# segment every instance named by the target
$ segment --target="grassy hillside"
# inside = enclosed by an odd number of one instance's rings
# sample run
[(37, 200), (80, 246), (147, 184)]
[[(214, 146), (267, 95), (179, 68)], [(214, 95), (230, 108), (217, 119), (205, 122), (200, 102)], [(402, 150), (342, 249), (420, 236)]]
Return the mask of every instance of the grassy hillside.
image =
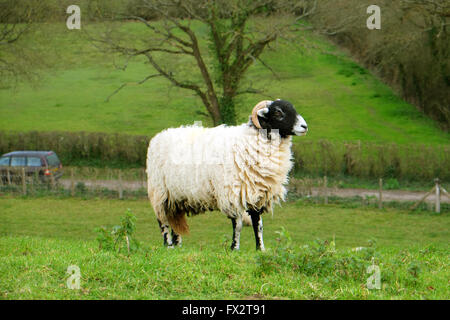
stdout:
[[(130, 84), (152, 73), (149, 66), (140, 61), (131, 62), (126, 71), (115, 69), (113, 65), (113, 57), (101, 53), (90, 44), (83, 31), (68, 31), (63, 24), (42, 25), (39, 32), (23, 40), (31, 47), (45, 49), (49, 66), (39, 82), (34, 84), (20, 84), (17, 88), (7, 87), (0, 88), (0, 129), (19, 131), (68, 131), (113, 132), (152, 135), (165, 128), (188, 124), (198, 120), (210, 125), (200, 101), (188, 91), (171, 87), (163, 78), (156, 78), (141, 85)], [(393, 94), (391, 90), (322, 38), (311, 34), (305, 34), (295, 43), (288, 44), (282, 41), (264, 54), (263, 58), (278, 74), (279, 80), (259, 63), (252, 68), (245, 82), (264, 89), (268, 96), (291, 100), (309, 124), (310, 131), (306, 139), (353, 140), (384, 142), (434, 144), (448, 144), (450, 136), (438, 129), (432, 121), (426, 118), (411, 105), (404, 102)], [(245, 123), (254, 104), (266, 96), (252, 95), (238, 98), (238, 120)], [(128, 23), (124, 29), (132, 38), (145, 35), (143, 27), (135, 23)], [(195, 72), (190, 61), (180, 60), (169, 65), (181, 68), (181, 73), (190, 74)], [(125, 81), (131, 83), (107, 102), (107, 97)], [(92, 25), (84, 27), (91, 33), (103, 25)], [(205, 31), (198, 27), (200, 32), (206, 37)], [(308, 49), (301, 48), (304, 43)]]
[[(267, 253), (255, 252), (252, 230), (248, 227), (243, 229), (241, 250), (237, 253), (228, 251), (231, 239), (231, 224), (224, 216), (214, 212), (189, 219), (191, 235), (183, 238), (183, 247), (170, 250), (163, 248), (156, 221), (147, 201), (29, 199), (0, 198), (0, 218), (3, 222), (0, 226), (0, 298), (9, 299), (246, 299), (252, 298), (313, 299), (444, 299), (448, 297), (447, 281), (449, 276), (448, 264), (449, 222), (448, 215), (412, 214), (396, 210), (375, 211), (371, 209), (353, 209), (331, 206), (314, 206), (297, 203), (289, 203), (275, 210), (274, 217), (265, 216), (265, 240)], [(137, 239), (142, 243), (140, 249), (129, 256), (99, 249), (95, 239), (94, 227), (117, 225), (128, 207), (137, 217)], [(369, 275), (366, 270), (373, 262), (381, 268), (381, 290), (368, 290), (365, 283)], [(81, 290), (67, 290), (67, 267), (74, 264), (81, 268)], [(355, 253), (352, 248), (362, 246), (367, 248)], [(283, 226), (287, 231), (278, 233)], [(330, 244), (334, 237), (336, 246)]]

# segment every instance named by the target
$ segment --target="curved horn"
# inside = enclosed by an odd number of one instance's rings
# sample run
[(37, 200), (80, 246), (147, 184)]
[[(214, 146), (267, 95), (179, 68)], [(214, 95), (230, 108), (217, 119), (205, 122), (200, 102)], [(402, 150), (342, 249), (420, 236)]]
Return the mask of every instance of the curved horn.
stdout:
[(253, 108), (251, 118), (253, 123), (257, 129), (262, 129), (262, 128), (259, 122), (257, 112), (262, 109), (266, 107), (272, 103), (272, 101), (268, 100), (264, 100), (260, 102)]

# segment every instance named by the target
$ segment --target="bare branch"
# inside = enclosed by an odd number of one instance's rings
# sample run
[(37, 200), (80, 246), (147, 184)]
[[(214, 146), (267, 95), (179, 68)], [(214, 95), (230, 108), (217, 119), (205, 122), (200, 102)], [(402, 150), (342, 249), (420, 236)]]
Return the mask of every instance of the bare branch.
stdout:
[(302, 20), (303, 19), (315, 13), (317, 8), (317, 0), (314, 0), (312, 8), (303, 12), (301, 15), (296, 17), (296, 21)]
[(250, 88), (249, 88), (239, 91), (236, 92), (236, 97), (237, 95), (250, 94), (257, 94), (268, 98), (272, 100), (276, 99), (273, 96), (269, 95), (264, 91), (260, 89)]
[(146, 53), (145, 55), (150, 63), (154, 69), (158, 71), (160, 75), (164, 76), (167, 79), (174, 85), (181, 88), (191, 90), (195, 92), (201, 99), (208, 111), (211, 115), (214, 113), (207, 95), (202, 91), (200, 87), (194, 84), (177, 80), (171, 72), (166, 71), (155, 61), (150, 53)]
[(263, 66), (269, 70), (278, 81), (281, 81), (281, 79), (279, 75), (274, 71), (272, 67), (271, 67), (259, 57), (257, 58), (256, 58)]
[[(109, 102), (111, 98), (121, 90), (128, 85), (129, 85), (132, 83), (124, 83), (111, 94), (105, 100), (105, 102)], [(138, 84), (136, 85), (138, 85), (142, 84), (148, 80), (155, 77), (161, 76), (161, 74), (154, 74), (146, 77), (142, 80), (138, 82), (132, 84)]]
[(173, 84), (178, 87), (192, 90), (196, 92), (201, 92), (200, 87), (194, 84), (187, 82), (183, 82), (178, 80), (174, 77), (172, 72), (166, 71), (155, 61), (152, 55), (148, 52), (144, 53), (150, 63), (153, 67), (153, 68), (159, 72), (159, 75), (161, 75), (168, 79)]

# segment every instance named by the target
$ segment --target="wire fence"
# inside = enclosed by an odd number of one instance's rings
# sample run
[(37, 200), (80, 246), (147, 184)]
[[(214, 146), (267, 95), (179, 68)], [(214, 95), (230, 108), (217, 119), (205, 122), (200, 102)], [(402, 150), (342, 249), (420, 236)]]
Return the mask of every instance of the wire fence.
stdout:
[(123, 171), (118, 169), (105, 169), (101, 170), (94, 168), (73, 168), (65, 169), (64, 175), (59, 179), (55, 179), (52, 175), (46, 176), (37, 172), (28, 172), (23, 168), (11, 168), (1, 173), (0, 186), (0, 194), (8, 194), (28, 196), (41, 196), (50, 195), (80, 197), (101, 197), (125, 199), (128, 198), (143, 198), (147, 196), (147, 186), (145, 170), (141, 169)]
[[(0, 186), (0, 196), (8, 194), (23, 196), (53, 196), (91, 198), (130, 199), (147, 199), (147, 182), (145, 169), (122, 170), (118, 169), (74, 168), (66, 168), (62, 179), (55, 179), (51, 176), (44, 176), (36, 172), (27, 172), (25, 168), (12, 168), (1, 173)], [(388, 207), (395, 207), (410, 210), (422, 210), (440, 212), (446, 212), (450, 210), (450, 199), (446, 190), (439, 180), (435, 180), (435, 185), (429, 193), (397, 190), (384, 190), (384, 180), (379, 178), (378, 189), (358, 189), (340, 188), (335, 184), (331, 185), (326, 175), (322, 179), (304, 178), (291, 178), (288, 187), (288, 199), (312, 202), (318, 204), (343, 204), (351, 206), (371, 207), (381, 210)]]

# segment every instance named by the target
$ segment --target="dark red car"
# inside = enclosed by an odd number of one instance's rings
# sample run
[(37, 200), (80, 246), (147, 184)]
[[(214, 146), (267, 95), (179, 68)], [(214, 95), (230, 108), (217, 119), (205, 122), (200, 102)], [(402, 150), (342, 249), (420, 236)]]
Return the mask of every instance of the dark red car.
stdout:
[(18, 174), (19, 176), (22, 168), (24, 168), (26, 176), (37, 176), (43, 181), (51, 181), (52, 175), (55, 181), (63, 175), (62, 165), (57, 155), (52, 151), (15, 151), (2, 155), (0, 158), (0, 176), (4, 182), (17, 180)]

